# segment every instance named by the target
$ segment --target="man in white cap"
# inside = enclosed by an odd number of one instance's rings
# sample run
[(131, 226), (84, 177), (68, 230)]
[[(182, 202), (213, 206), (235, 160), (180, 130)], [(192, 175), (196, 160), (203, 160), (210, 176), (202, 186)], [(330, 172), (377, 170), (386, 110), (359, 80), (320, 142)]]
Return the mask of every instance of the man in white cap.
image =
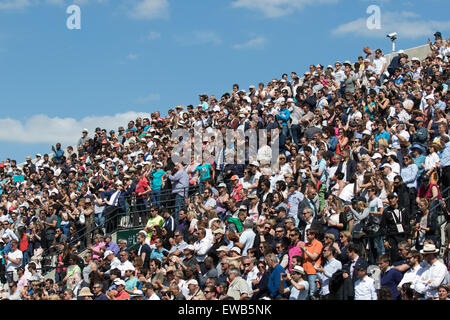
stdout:
[(110, 267), (105, 273), (107, 275), (109, 275), (111, 270), (115, 269), (119, 269), (119, 268), (121, 264), (120, 260), (116, 257), (114, 255), (113, 251), (109, 250), (107, 250), (104, 254), (103, 259), (106, 259), (108, 263), (109, 261)]
[[(304, 270), (301, 266), (297, 265), (293, 268), (291, 273), (283, 273), (279, 276), (281, 277), (280, 282), (280, 293), (284, 295), (289, 294), (289, 300), (307, 300), (308, 297), (309, 287), (308, 281), (304, 280), (305, 274)], [(286, 288), (284, 288), (284, 284), (285, 281), (290, 285)]]
[(383, 173), (387, 180), (392, 184), (394, 181), (394, 179), (397, 174), (392, 171), (392, 166), (388, 163), (386, 163), (382, 165), (383, 171)]
[(205, 297), (202, 291), (199, 287), (197, 280), (193, 279), (189, 280), (186, 284), (187, 285), (189, 292), (186, 298), (186, 300), (205, 300)]
[(134, 291), (138, 289), (139, 284), (139, 280), (135, 275), (135, 271), (136, 271), (135, 267), (131, 264), (126, 267), (125, 274), (126, 279), (125, 280), (125, 291), (131, 295), (132, 295)]
[(106, 295), (109, 299), (110, 300), (129, 300), (131, 299), (130, 295), (126, 292), (125, 287), (125, 281), (121, 279), (117, 279), (114, 281), (115, 287), (116, 285), (116, 290), (107, 291)]

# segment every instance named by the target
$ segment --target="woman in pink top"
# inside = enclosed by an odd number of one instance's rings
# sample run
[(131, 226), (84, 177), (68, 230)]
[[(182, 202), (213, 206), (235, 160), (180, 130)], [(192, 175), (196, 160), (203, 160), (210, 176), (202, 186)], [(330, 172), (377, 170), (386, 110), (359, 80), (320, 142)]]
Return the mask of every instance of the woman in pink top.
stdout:
[(93, 259), (98, 259), (102, 254), (101, 250), (100, 249), (105, 246), (105, 244), (102, 236), (98, 234), (94, 238), (94, 244), (90, 246), (89, 245), (89, 250), (91, 251)]

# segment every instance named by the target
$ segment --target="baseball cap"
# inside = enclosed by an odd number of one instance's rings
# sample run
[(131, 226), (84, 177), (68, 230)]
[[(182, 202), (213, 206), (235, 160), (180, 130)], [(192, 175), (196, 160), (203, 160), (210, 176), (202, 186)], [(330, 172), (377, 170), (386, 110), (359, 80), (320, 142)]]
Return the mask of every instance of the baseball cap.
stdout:
[(222, 187), (226, 188), (227, 187), (225, 183), (220, 183), (218, 186), (218, 188), (222, 188)]
[(115, 278), (114, 283), (116, 286), (121, 285), (125, 286), (125, 281), (121, 279), (116, 279)]
[(214, 230), (213, 234), (220, 234), (218, 233), (223, 234), (225, 233), (223, 229), (221, 228)]
[(193, 245), (188, 245), (183, 249), (185, 250), (189, 250), (194, 251), (195, 249)]
[(375, 153), (372, 157), (372, 159), (381, 159), (382, 157), (380, 153)]
[(241, 253), (241, 249), (237, 247), (234, 247), (230, 250), (236, 252), (240, 255)]
[(257, 167), (259, 167), (259, 162), (257, 161), (253, 161), (250, 165)]
[(247, 210), (247, 206), (243, 205), (242, 204), (239, 208), (239, 210)]
[(397, 193), (393, 192), (389, 193), (387, 198), (389, 199), (392, 198), (397, 197), (398, 199), (398, 197)]
[(293, 268), (292, 272), (293, 271), (294, 272), (298, 272), (302, 274), (306, 273), (305, 272), (303, 268), (301, 266), (297, 265)]
[(111, 250), (107, 250), (104, 254), (104, 258), (107, 258), (109, 255), (114, 254)]
[(233, 175), (230, 179), (231, 181), (235, 180), (239, 180), (239, 179), (238, 175)]
[(365, 269), (363, 270), (367, 269), (368, 265), (368, 263), (364, 260), (359, 260), (355, 265), (354, 269), (356, 270), (361, 269)]

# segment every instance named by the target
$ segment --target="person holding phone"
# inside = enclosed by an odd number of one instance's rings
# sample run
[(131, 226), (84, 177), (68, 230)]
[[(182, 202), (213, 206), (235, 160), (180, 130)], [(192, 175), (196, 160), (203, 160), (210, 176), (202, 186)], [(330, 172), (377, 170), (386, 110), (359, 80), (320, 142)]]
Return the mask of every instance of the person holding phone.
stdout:
[[(309, 284), (304, 278), (306, 273), (302, 267), (297, 265), (293, 269), (291, 273), (283, 273), (279, 276), (281, 277), (279, 293), (283, 295), (289, 294), (289, 300), (308, 300)], [(288, 286), (287, 288), (284, 288), (284, 282), (287, 282)]]

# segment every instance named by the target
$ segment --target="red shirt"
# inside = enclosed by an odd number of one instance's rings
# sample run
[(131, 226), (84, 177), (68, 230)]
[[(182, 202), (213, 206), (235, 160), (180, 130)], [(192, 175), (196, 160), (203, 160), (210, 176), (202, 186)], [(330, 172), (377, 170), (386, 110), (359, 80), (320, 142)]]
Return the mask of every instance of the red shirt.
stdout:
[(130, 295), (124, 290), (123, 290), (119, 293), (114, 293), (115, 299), (118, 300), (130, 300)]

